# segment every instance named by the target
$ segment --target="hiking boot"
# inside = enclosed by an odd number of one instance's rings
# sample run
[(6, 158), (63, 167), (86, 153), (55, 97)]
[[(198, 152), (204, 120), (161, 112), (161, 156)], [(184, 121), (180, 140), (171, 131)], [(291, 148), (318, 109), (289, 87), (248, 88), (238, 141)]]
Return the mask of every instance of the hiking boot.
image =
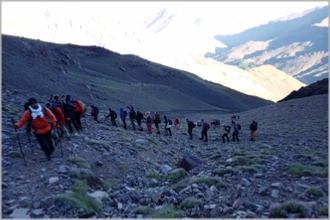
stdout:
[(203, 138), (199, 138), (199, 140), (203, 140)]

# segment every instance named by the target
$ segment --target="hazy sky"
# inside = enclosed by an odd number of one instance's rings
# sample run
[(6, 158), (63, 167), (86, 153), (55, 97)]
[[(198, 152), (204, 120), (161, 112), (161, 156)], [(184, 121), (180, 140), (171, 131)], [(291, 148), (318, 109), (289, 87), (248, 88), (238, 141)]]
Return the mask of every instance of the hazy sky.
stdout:
[(306, 2), (250, 2), (238, 2), (234, 1), (230, 2), (200, 1), (188, 2), (190, 1), (176, 2), (173, 1), (169, 2), (162, 1), (156, 2), (130, 2), (126, 1), (120, 2), (116, 1), (100, 2), (20, 2), (6, 2), (2, 1), (2, 23), (9, 20), (19, 26), (26, 26), (31, 25), (31, 21), (37, 25), (36, 22), (40, 22), (40, 15), (44, 16), (44, 8), (50, 8), (61, 11), (61, 16), (74, 17), (78, 10), (75, 12), (64, 6), (69, 4), (77, 9), (82, 8), (87, 5), (88, 11), (84, 11), (84, 13), (100, 15), (105, 14), (120, 18), (124, 22), (133, 22), (136, 18), (149, 15), (155, 9), (160, 9), (165, 7), (173, 11), (183, 11), (185, 16), (193, 16), (202, 15), (204, 20), (209, 22), (208, 28), (213, 31), (215, 26), (215, 21), (220, 28), (216, 28), (217, 34), (229, 34), (236, 33), (259, 24), (267, 23), (269, 21), (288, 14), (308, 9), (322, 5), (328, 5), (328, 1)]

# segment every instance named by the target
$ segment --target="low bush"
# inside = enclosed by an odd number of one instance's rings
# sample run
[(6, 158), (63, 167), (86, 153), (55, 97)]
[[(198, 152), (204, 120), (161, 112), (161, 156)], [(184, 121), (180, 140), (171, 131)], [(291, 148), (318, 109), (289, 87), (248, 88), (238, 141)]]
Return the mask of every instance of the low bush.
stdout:
[(182, 218), (184, 217), (184, 213), (182, 211), (178, 210), (177, 211), (173, 205), (166, 205), (151, 215), (152, 218)]

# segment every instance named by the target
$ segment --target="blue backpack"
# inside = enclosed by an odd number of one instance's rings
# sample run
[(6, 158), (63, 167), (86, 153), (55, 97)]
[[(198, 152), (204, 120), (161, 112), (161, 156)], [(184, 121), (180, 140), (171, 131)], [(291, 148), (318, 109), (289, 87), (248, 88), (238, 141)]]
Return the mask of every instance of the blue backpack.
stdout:
[(173, 123), (173, 122), (170, 118), (168, 121), (168, 125), (172, 125)]

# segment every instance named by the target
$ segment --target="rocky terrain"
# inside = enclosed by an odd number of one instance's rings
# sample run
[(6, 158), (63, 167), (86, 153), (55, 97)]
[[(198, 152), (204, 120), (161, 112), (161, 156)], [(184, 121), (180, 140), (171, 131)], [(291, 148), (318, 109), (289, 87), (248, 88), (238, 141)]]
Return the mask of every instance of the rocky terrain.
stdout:
[[(23, 104), (29, 97), (34, 96), (43, 103), (47, 100), (49, 94), (42, 95), (16, 87), (6, 87), (2, 92), (2, 218), (188, 218), (328, 218), (328, 94), (317, 95), (268, 105), (239, 113), (242, 128), (239, 135), (241, 141), (221, 143), (222, 127), (210, 128), (208, 144), (199, 140), (201, 127), (194, 128), (194, 138), (190, 141), (187, 131), (186, 118), (196, 121), (202, 118), (209, 122), (218, 117), (222, 123), (230, 124), (232, 114), (217, 114), (198, 112), (171, 111), (161, 112), (161, 116), (166, 115), (171, 118), (179, 117), (181, 124), (178, 130), (172, 129), (173, 136), (165, 136), (162, 123), (162, 134), (148, 134), (144, 124), (144, 131), (133, 131), (130, 125), (126, 131), (118, 120), (118, 127), (114, 127), (103, 117), (107, 109), (103, 107), (99, 116), (100, 124), (95, 123), (88, 113), (83, 122), (83, 131), (72, 135), (71, 140), (62, 138), (53, 155), (52, 161), (48, 161), (32, 136), (30, 144), (24, 128), (18, 130), (18, 139), (11, 125), (11, 118), (18, 120), (23, 113)], [(189, 171), (177, 167), (178, 162), (188, 154), (200, 159), (202, 163)], [(255, 119), (259, 124), (255, 143), (249, 140), (249, 125)], [(18, 140), (22, 147), (27, 165), (25, 165), (20, 153)]]

